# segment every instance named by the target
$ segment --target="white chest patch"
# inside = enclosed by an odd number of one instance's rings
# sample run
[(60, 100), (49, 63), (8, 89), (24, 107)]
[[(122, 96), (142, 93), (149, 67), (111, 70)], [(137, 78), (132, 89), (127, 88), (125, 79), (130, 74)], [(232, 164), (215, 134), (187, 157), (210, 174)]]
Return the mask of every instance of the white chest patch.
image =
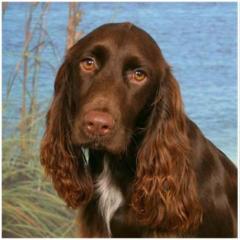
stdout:
[(112, 180), (111, 172), (110, 171), (106, 160), (104, 158), (104, 167), (102, 172), (97, 179), (96, 184), (96, 190), (99, 195), (99, 208), (104, 219), (106, 223), (109, 235), (111, 236), (110, 222), (116, 210), (122, 205), (123, 201), (123, 197), (121, 191), (114, 184)]

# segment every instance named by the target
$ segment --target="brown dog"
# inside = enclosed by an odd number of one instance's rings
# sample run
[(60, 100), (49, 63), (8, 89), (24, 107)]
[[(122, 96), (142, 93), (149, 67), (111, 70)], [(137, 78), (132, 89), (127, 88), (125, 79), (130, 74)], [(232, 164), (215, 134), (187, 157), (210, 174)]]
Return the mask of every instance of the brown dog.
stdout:
[[(147, 33), (130, 23), (120, 24), (108, 24), (100, 27), (83, 38), (70, 49), (56, 77), (54, 98), (47, 116), (47, 128), (42, 141), (41, 154), (41, 162), (52, 179), (57, 191), (70, 207), (81, 209), (80, 213), (81, 235), (87, 237), (237, 237), (237, 170), (233, 163), (220, 150), (204, 137), (201, 131), (185, 114), (178, 85), (158, 46)], [(85, 147), (90, 151), (87, 161), (82, 151)]]

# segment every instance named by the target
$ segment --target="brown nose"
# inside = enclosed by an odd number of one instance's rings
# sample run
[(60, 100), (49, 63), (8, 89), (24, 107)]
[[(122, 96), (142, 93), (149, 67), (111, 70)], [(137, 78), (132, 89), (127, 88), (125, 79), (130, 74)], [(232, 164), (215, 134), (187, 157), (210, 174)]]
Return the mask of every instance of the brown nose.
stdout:
[(96, 137), (97, 136), (105, 136), (109, 134), (112, 130), (114, 126), (114, 122), (113, 118), (109, 113), (98, 111), (89, 111), (84, 117), (84, 129), (85, 131), (88, 135)]

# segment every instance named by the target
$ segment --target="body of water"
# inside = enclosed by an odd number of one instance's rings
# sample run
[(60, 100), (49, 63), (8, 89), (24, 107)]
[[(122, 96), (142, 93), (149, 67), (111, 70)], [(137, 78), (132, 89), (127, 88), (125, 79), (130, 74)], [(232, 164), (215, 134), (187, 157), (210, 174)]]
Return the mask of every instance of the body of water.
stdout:
[[(81, 3), (82, 17), (78, 30), (86, 34), (100, 25), (110, 22), (122, 22), (129, 21), (146, 30), (158, 43), (166, 59), (173, 67), (173, 71), (180, 84), (186, 111), (191, 119), (195, 121), (207, 137), (224, 152), (236, 163), (237, 153), (237, 3), (158, 3)], [(38, 101), (43, 109), (47, 107), (52, 95), (55, 73), (62, 60), (66, 44), (66, 29), (68, 14), (68, 5), (64, 3), (51, 3), (50, 8), (45, 20), (49, 36), (47, 40), (55, 45), (55, 51), (50, 47), (44, 49), (42, 56), (43, 65), (41, 69), (38, 85)], [(6, 99), (7, 82), (16, 64), (21, 58), (24, 36), (24, 26), (29, 4), (11, 2), (8, 6), (3, 21), (3, 103)], [(20, 112), (22, 71), (20, 71), (20, 75), (14, 82), (8, 102), (8, 107), (4, 108), (3, 117), (5, 123), (3, 131), (4, 136), (14, 128)], [(37, 11), (34, 16), (38, 16)]]

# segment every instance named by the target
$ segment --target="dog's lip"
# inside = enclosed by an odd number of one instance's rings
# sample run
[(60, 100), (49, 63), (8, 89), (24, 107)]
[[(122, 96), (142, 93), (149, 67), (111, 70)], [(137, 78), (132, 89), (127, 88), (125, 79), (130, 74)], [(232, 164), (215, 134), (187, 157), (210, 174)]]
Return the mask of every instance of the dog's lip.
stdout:
[(118, 154), (125, 151), (124, 147), (122, 147), (122, 144), (116, 144), (116, 134), (115, 134), (112, 136), (88, 136), (84, 135), (81, 130), (81, 132), (78, 132), (73, 135), (73, 141), (74, 145), (84, 147), (82, 148), (86, 148), (94, 150), (101, 150), (109, 152), (116, 154)]
[(88, 144), (91, 148), (97, 149), (102, 148), (103, 148), (104, 145), (100, 142), (96, 141), (94, 141)]
[(81, 144), (81, 146), (88, 149), (104, 151), (114, 154), (118, 154), (122, 152), (122, 150), (116, 149), (112, 149), (106, 141), (106, 143), (102, 141), (92, 141), (90, 142), (89, 142)]
[(82, 146), (86, 148), (99, 150), (107, 148), (106, 147), (106, 146), (103, 141), (97, 140), (93, 140), (89, 141), (85, 143), (82, 144)]

